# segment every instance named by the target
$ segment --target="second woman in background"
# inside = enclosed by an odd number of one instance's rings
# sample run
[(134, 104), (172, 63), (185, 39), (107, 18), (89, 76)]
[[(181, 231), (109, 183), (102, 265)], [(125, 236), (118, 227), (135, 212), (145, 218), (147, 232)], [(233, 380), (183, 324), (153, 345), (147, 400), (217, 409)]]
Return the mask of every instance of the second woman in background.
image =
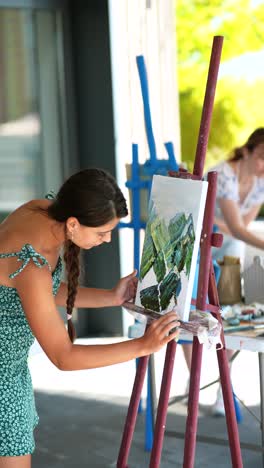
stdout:
[[(218, 173), (214, 224), (217, 228), (224, 235), (223, 246), (219, 249), (213, 248), (213, 260), (223, 260), (223, 256), (232, 256), (239, 257), (243, 269), (245, 250), (246, 243), (260, 249), (264, 249), (264, 238), (259, 237), (249, 230), (249, 226), (250, 222), (256, 219), (264, 202), (264, 127), (256, 129), (248, 138), (245, 144), (236, 148), (232, 151), (229, 159), (210, 169)], [(213, 414), (218, 415), (224, 414), (224, 407), (221, 389), (217, 393), (217, 399), (213, 407)], [(183, 345), (184, 354), (189, 370), (191, 365), (191, 355), (192, 349), (191, 345)], [(232, 357), (232, 351), (228, 349), (228, 357)]]

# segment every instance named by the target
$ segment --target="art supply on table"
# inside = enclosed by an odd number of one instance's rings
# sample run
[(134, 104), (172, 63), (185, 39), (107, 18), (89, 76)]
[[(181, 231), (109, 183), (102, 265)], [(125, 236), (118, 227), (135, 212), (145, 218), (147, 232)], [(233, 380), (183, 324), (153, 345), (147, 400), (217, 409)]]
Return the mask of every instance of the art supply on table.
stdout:
[(240, 319), (237, 317), (230, 317), (232, 318), (228, 318), (226, 321), (229, 326), (236, 326), (240, 325)]
[(242, 276), (244, 280), (244, 289), (245, 303), (248, 304), (252, 303), (254, 301), (262, 302), (263, 304), (264, 298), (264, 291), (263, 287), (264, 273), (264, 256), (255, 256), (252, 264), (243, 272)]
[(247, 325), (231, 326), (224, 328), (224, 333), (230, 333), (237, 332), (241, 331), (242, 332), (251, 330), (264, 329), (264, 324), (260, 324), (256, 325)]
[(264, 310), (264, 305), (259, 303), (252, 303), (251, 305), (247, 306), (242, 303), (232, 305), (228, 305), (221, 307), (221, 315), (224, 320), (230, 325), (237, 325), (242, 322), (253, 322), (257, 323), (262, 318)]
[(239, 319), (239, 320), (243, 322), (244, 321), (251, 321), (255, 318), (254, 317), (252, 313), (249, 314), (248, 312), (247, 314), (245, 313), (243, 314), (242, 314), (236, 317)]
[(241, 289), (241, 271), (240, 258), (231, 256), (224, 256), (223, 261), (217, 261), (221, 268), (221, 273), (219, 281), (217, 286), (220, 304), (229, 305), (236, 304), (242, 300)]

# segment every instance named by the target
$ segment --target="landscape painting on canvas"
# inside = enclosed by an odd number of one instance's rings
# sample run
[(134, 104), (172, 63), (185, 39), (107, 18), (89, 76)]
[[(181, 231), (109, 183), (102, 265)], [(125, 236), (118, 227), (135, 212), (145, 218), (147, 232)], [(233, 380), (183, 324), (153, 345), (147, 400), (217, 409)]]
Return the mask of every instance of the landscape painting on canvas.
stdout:
[(155, 311), (164, 313), (174, 308), (182, 320), (188, 320), (193, 286), (201, 233), (208, 182), (161, 176), (154, 176), (149, 205), (148, 219), (143, 247), (137, 292), (135, 304)]

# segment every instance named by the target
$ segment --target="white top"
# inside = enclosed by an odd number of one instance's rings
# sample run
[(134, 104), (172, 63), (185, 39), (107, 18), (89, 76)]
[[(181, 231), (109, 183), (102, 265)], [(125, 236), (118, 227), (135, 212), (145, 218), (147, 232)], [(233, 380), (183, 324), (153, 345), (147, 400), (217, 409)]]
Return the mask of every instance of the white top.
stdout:
[(210, 169), (210, 172), (215, 170), (218, 174), (217, 181), (216, 206), (215, 204), (215, 216), (222, 219), (223, 217), (219, 204), (219, 199), (223, 198), (236, 201), (240, 209), (241, 214), (244, 215), (250, 211), (252, 207), (264, 203), (264, 178), (255, 177), (253, 185), (250, 191), (244, 200), (240, 203), (239, 192), (239, 184), (238, 177), (229, 163), (225, 161)]

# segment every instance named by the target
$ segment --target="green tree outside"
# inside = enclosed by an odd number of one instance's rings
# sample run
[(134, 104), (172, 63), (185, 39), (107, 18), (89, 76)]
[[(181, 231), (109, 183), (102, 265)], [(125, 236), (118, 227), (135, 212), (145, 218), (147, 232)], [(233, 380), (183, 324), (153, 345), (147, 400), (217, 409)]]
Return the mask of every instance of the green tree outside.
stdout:
[[(212, 43), (214, 34), (224, 36), (221, 64), (233, 58), (248, 52), (256, 52), (264, 48), (264, 3), (256, 0), (213, 0), (209, 1), (193, 0), (176, 0), (177, 54), (177, 68), (179, 87), (182, 159), (192, 171), (198, 135)], [(236, 76), (220, 76), (218, 80), (206, 160), (206, 168), (212, 167), (216, 163), (227, 158), (233, 147), (243, 144), (251, 132), (259, 126), (264, 126), (263, 109), (263, 100), (264, 78), (251, 82), (239, 74)]]

